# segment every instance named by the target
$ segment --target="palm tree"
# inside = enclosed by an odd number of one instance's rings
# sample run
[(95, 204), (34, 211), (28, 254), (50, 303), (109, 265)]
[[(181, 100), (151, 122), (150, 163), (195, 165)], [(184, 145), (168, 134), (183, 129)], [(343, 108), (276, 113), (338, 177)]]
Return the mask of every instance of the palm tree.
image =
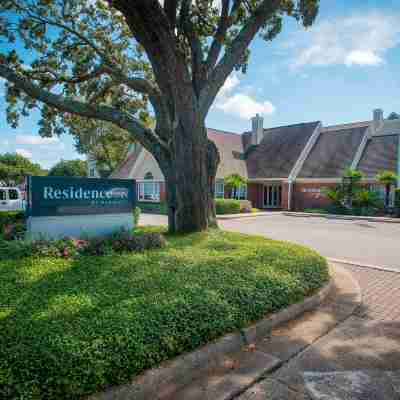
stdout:
[(397, 182), (399, 178), (398, 177), (394, 172), (390, 171), (383, 171), (379, 173), (378, 173), (376, 177), (377, 181), (384, 185), (385, 185), (385, 207), (387, 210), (388, 206), (389, 208), (391, 187), (395, 185), (396, 185)]
[(245, 178), (238, 174), (232, 174), (227, 177), (224, 180), (226, 184), (232, 188), (235, 193), (235, 194), (239, 195), (239, 189), (247, 184), (247, 180)]
[(343, 190), (345, 194), (346, 205), (348, 208), (352, 208), (353, 198), (361, 180), (362, 180), (363, 176), (362, 172), (354, 169), (349, 168), (344, 171), (343, 177)]

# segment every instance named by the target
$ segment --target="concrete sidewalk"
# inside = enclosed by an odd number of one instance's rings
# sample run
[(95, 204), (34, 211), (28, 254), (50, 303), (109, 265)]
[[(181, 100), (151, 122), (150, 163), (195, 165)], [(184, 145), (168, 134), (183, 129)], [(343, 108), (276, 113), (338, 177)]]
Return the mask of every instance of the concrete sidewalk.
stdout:
[(309, 400), (313, 399), (324, 400), (396, 400), (400, 398), (400, 274), (355, 267), (345, 267), (360, 284), (362, 293), (362, 301), (349, 318), (294, 357), (276, 371), (238, 397), (239, 400)]
[[(357, 283), (348, 272), (338, 266), (334, 266), (332, 290), (328, 297), (316, 311), (305, 313), (301, 317), (275, 329), (266, 336), (264, 335), (237, 354), (230, 355), (223, 364), (212, 368), (200, 377), (177, 392), (170, 393), (166, 396), (159, 395), (159, 399), (166, 400), (225, 400), (234, 398), (250, 388), (243, 396), (252, 396), (252, 390), (257, 390), (258, 386), (251, 387), (258, 381), (273, 371), (278, 370), (298, 354), (302, 352), (320, 338), (325, 335), (342, 321), (349, 317), (361, 303), (360, 289)], [(274, 382), (274, 389), (277, 397), (266, 397), (266, 399), (285, 399), (290, 397), (283, 396), (282, 390), (290, 392), (290, 388), (286, 387), (278, 382)]]

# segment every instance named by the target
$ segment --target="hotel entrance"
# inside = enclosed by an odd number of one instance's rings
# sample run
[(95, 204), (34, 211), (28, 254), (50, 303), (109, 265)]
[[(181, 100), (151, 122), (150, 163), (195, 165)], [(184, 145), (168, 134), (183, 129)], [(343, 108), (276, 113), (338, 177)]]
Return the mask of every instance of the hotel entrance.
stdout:
[(280, 184), (268, 184), (264, 186), (264, 198), (263, 202), (264, 208), (281, 208), (282, 206), (282, 185)]

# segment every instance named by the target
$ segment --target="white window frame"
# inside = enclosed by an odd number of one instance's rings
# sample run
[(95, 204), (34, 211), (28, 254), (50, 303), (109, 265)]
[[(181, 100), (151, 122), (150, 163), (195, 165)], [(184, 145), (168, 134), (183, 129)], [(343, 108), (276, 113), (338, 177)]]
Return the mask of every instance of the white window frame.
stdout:
[(243, 200), (247, 200), (247, 184), (243, 185), (242, 185), (238, 188), (233, 187), (231, 193), (231, 197), (232, 199)]
[[(225, 185), (223, 180), (217, 180), (215, 183), (215, 198), (220, 199), (225, 197)], [(218, 186), (219, 186), (219, 190), (222, 187), (222, 191), (218, 190)]]
[[(140, 180), (142, 181), (137, 181), (137, 198), (139, 202), (154, 202), (159, 203), (160, 201), (160, 195), (161, 183), (160, 181), (148, 180)], [(149, 197), (151, 198), (145, 198), (145, 185), (152, 186), (152, 190), (150, 190), (150, 194)]]

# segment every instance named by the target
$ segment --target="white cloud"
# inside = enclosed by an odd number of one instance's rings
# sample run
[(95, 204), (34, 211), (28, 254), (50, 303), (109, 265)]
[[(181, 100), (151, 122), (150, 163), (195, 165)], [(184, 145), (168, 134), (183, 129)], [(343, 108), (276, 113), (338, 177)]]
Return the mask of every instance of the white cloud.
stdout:
[(16, 149), (16, 153), (24, 157), (28, 158), (32, 158), (32, 154), (31, 151), (24, 149)]
[(232, 96), (227, 98), (223, 101), (217, 103), (215, 107), (221, 110), (228, 114), (239, 116), (241, 118), (245, 119), (249, 119), (256, 114), (272, 114), (275, 110), (275, 108), (270, 101), (258, 102), (250, 96), (241, 93), (237, 93)]
[(291, 62), (292, 68), (298, 68), (307, 65), (321, 66), (334, 65), (359, 66), (378, 66), (384, 63), (386, 53), (400, 44), (400, 15), (390, 15), (379, 12), (369, 12), (364, 14), (321, 21), (305, 32), (295, 32), (290, 41), (284, 47), (294, 53)]
[[(250, 94), (252, 87), (246, 86), (240, 89), (240, 81), (237, 75), (234, 72), (226, 81), (224, 85), (221, 89), (216, 99), (215, 108), (220, 110), (227, 114), (244, 119), (249, 119), (256, 114), (272, 114), (275, 110), (275, 108), (270, 101), (259, 102)], [(235, 89), (238, 89), (238, 93), (233, 93)]]
[(372, 66), (381, 64), (385, 61), (382, 58), (373, 52), (368, 50), (355, 50), (351, 52), (346, 56), (345, 63), (347, 66), (358, 65), (362, 66), (363, 65), (370, 65)]
[(20, 134), (16, 136), (16, 144), (29, 145), (46, 145), (59, 143), (59, 139), (57, 137), (53, 137), (45, 138), (35, 135), (22, 135)]
[(9, 142), (6, 138), (4, 141), (3, 139), (0, 143), (0, 150), (1, 152), (2, 148), (7, 147), (9, 146)]

